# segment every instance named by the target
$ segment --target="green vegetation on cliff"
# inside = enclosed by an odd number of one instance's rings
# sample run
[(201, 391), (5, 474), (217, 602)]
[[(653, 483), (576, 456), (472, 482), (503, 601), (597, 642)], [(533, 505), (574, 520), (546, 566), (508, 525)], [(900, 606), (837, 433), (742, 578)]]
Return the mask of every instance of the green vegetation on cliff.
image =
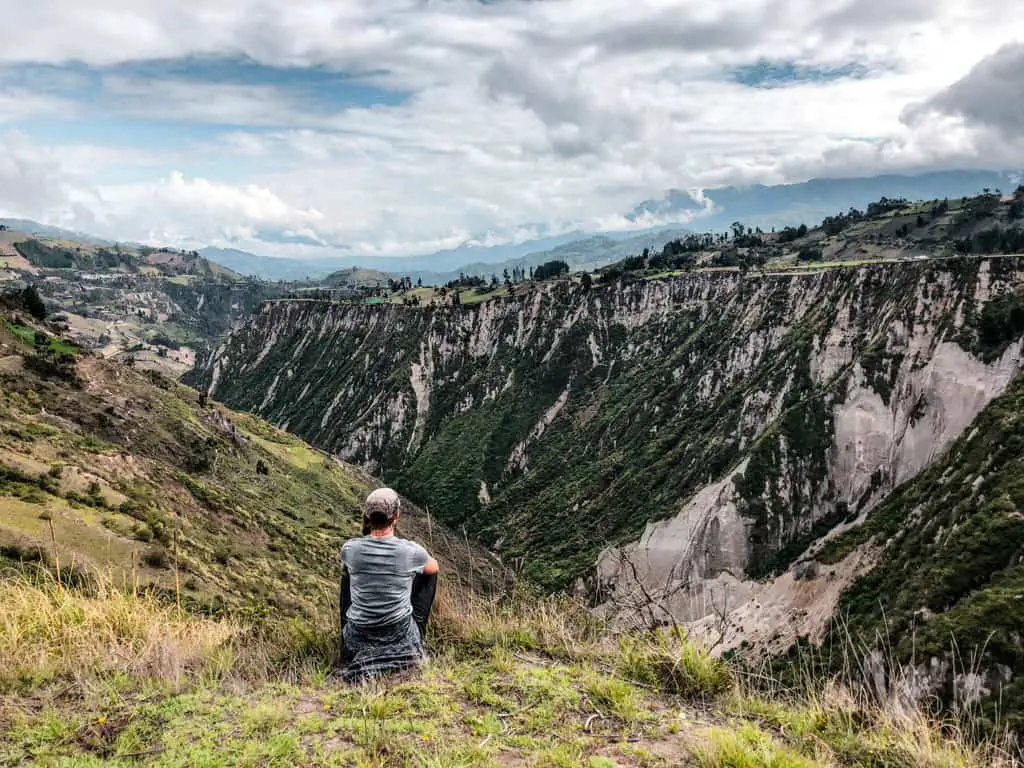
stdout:
[[(1015, 380), (1007, 393), (993, 401), (943, 457), (915, 479), (901, 486), (861, 524), (831, 541), (817, 558), (830, 563), (855, 547), (870, 541), (879, 549), (876, 567), (843, 595), (831, 644), (844, 648), (852, 636), (858, 647), (885, 649), (890, 673), (902, 665), (920, 666), (922, 673), (935, 677), (941, 699), (960, 708), (977, 708), (984, 727), (1007, 726), (1017, 731), (1024, 729), (1024, 648), (1024, 516), (1024, 376)], [(979, 704), (970, 700), (982, 688), (991, 692)]]
[[(328, 450), (381, 473), (444, 521), (475, 536), (544, 585), (562, 588), (589, 571), (602, 547), (637, 538), (648, 522), (670, 516), (693, 494), (748, 462), (736, 484), (739, 511), (750, 524), (748, 575), (761, 577), (785, 568), (805, 546), (891, 487), (890, 470), (880, 465), (851, 480), (830, 473), (835, 412), (851, 389), (864, 386), (901, 422), (920, 418), (895, 389), (946, 342), (995, 360), (1019, 335), (1013, 310), (975, 301), (983, 279), (994, 293), (1020, 288), (1019, 258), (980, 260), (965, 258), (783, 276), (707, 273), (586, 289), (567, 283), (545, 284), (532, 292), (474, 307), (358, 307), (319, 302), (270, 303), (198, 368), (195, 381), (235, 407), (250, 409)], [(899, 328), (918, 328), (924, 341), (914, 349)]]

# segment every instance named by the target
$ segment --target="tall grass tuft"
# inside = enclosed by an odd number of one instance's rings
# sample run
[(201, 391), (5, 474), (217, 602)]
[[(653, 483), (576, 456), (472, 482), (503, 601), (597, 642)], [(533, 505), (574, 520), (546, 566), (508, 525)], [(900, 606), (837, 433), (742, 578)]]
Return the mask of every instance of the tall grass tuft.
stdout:
[(513, 651), (541, 653), (555, 659), (572, 660), (591, 655), (603, 637), (603, 625), (578, 603), (565, 596), (541, 596), (521, 587), (511, 595), (497, 599), (487, 599), (468, 592), (453, 593), (443, 588), (439, 590), (431, 621), (431, 643), (442, 651), (457, 654), (489, 653), (496, 647)]
[(669, 630), (659, 630), (643, 636), (624, 636), (619, 639), (616, 670), (625, 677), (655, 688), (663, 692), (692, 699), (712, 699), (730, 690), (735, 685), (732, 673), (727, 665), (687, 639), (680, 628)]
[(96, 578), (87, 590), (66, 587), (42, 569), (36, 578), (24, 574), (0, 580), (0, 690), (6, 691), (30, 688), (62, 677), (82, 682), (117, 673), (179, 685), (189, 673), (196, 671), (242, 631), (242, 626), (229, 620), (207, 620), (189, 616), (143, 592), (118, 590), (107, 580)]

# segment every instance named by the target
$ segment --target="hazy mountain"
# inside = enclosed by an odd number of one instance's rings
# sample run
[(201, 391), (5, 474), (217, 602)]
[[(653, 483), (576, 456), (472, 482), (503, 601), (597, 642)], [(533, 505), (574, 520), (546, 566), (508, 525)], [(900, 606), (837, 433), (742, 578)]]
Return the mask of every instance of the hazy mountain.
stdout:
[(445, 272), (435, 271), (420, 272), (412, 271), (409, 275), (414, 279), (421, 278), (424, 283), (438, 285), (453, 279), (460, 273), (487, 277), (493, 274), (500, 277), (506, 268), (511, 271), (513, 267), (535, 267), (552, 260), (560, 260), (567, 263), (571, 270), (594, 269), (642, 252), (645, 248), (660, 249), (666, 242), (686, 235), (689, 230), (677, 229), (657, 229), (638, 232), (603, 233), (579, 238), (550, 249), (530, 252), (524, 256), (497, 263), (478, 262), (462, 265), (459, 269)]
[[(1020, 181), (1021, 173), (986, 171), (949, 171), (914, 175), (883, 175), (861, 178), (815, 179), (800, 183), (769, 186), (727, 187), (705, 190), (703, 196), (712, 209), (711, 215), (697, 217), (689, 226), (700, 231), (724, 229), (737, 219), (750, 226), (760, 226), (765, 229), (803, 223), (814, 224), (826, 216), (847, 211), (851, 206), (861, 208), (883, 196), (913, 200), (928, 200), (976, 195), (986, 188), (1012, 191)], [(661, 218), (701, 212), (707, 204), (684, 190), (672, 189), (660, 200), (649, 200), (636, 207), (627, 218), (636, 221), (651, 215)]]
[[(766, 229), (801, 223), (814, 224), (826, 216), (865, 206), (883, 196), (916, 200), (974, 196), (986, 188), (1010, 191), (1016, 187), (1024, 173), (984, 171), (938, 171), (919, 175), (884, 175), (860, 178), (814, 179), (805, 182), (770, 186), (724, 187), (707, 190), (697, 196), (681, 189), (668, 190), (662, 199), (644, 201), (625, 217), (638, 225), (646, 220), (665, 222), (678, 220), (694, 231), (723, 230), (736, 220)], [(441, 283), (460, 273), (488, 274), (516, 266), (536, 265), (557, 257), (577, 268), (609, 263), (649, 245), (660, 246), (658, 240), (666, 231), (670, 240), (679, 231), (663, 229), (671, 224), (663, 223), (657, 228), (596, 234), (580, 231), (518, 243), (492, 246), (469, 243), (459, 247), (427, 254), (397, 257), (361, 255), (297, 259), (265, 256), (237, 249), (209, 247), (199, 250), (203, 256), (241, 274), (265, 279), (290, 281), (319, 280), (339, 270), (356, 266)], [(106, 241), (27, 220), (0, 219), (0, 223), (23, 232), (102, 244)]]
[(319, 280), (344, 267), (349, 262), (343, 258), (307, 259), (298, 259), (264, 256), (237, 249), (227, 249), (207, 246), (199, 251), (204, 257), (243, 275), (253, 276), (267, 280), (299, 281), (310, 280)]
[(41, 237), (65, 240), (72, 240), (97, 245), (113, 245), (113, 242), (82, 233), (40, 223), (29, 219), (11, 218), (0, 218), (0, 225), (10, 230)]

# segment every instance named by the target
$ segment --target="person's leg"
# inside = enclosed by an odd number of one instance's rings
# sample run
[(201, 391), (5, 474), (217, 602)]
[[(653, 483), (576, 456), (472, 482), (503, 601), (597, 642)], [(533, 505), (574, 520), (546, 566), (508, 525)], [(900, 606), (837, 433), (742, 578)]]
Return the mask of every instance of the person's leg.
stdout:
[(419, 630), (421, 639), (425, 639), (428, 622), (436, 592), (437, 582), (437, 574), (419, 574), (413, 579), (411, 597), (414, 620)]
[(343, 638), (347, 611), (351, 604), (351, 598), (350, 577), (347, 569), (342, 568), (342, 572), (340, 588), (340, 606), (341, 650), (341, 659), (344, 664), (348, 659)]

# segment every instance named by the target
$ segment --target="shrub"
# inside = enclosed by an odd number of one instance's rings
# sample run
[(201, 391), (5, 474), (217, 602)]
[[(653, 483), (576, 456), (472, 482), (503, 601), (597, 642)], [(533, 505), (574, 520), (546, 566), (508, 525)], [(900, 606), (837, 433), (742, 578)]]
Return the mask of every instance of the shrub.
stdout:
[(26, 309), (32, 316), (38, 320), (44, 320), (47, 315), (47, 309), (38, 291), (35, 286), (29, 285), (21, 292), (21, 300)]
[(620, 640), (619, 648), (618, 671), (627, 678), (652, 686), (666, 693), (692, 698), (713, 698), (727, 691), (733, 684), (732, 674), (724, 663), (714, 658), (706, 651), (686, 639), (680, 630), (671, 632), (662, 630), (645, 637), (626, 636)]
[(988, 359), (996, 358), (1007, 346), (1024, 332), (1024, 296), (1013, 293), (997, 297), (986, 303), (980, 315), (978, 329), (978, 342), (983, 355)]
[(170, 560), (166, 549), (158, 546), (152, 548), (143, 555), (142, 559), (143, 563), (149, 567), (156, 569), (168, 569), (170, 566)]
[(559, 260), (553, 260), (537, 266), (533, 274), (533, 278), (538, 281), (557, 278), (569, 272), (569, 267), (566, 262)]

